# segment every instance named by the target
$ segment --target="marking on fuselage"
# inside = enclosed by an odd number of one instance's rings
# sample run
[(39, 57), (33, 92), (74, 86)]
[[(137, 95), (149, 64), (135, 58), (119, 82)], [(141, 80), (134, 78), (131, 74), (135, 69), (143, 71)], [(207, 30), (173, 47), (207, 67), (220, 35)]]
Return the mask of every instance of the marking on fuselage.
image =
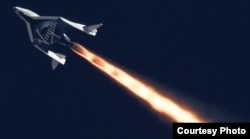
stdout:
[[(60, 39), (60, 36), (54, 33), (55, 27), (56, 29), (57, 22), (53, 22), (55, 23), (51, 23), (49, 26), (47, 31), (43, 37), (37, 28), (36, 31), (39, 37), (37, 40), (39, 43), (39, 44), (43, 43), (47, 45), (48, 45), (53, 42), (53, 38), (54, 36), (59, 39)], [(51, 39), (49, 44), (49, 39), (51, 35)]]

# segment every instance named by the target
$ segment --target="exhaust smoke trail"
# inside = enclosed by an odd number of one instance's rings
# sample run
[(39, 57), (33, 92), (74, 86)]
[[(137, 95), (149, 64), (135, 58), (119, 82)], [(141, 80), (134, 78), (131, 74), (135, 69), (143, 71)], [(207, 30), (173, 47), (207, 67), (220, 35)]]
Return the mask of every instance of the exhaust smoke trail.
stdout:
[(129, 92), (144, 102), (148, 104), (149, 104), (150, 108), (159, 113), (164, 117), (168, 119), (169, 118), (175, 122), (198, 122), (196, 123), (205, 122), (204, 120), (200, 118), (191, 111), (183, 108), (175, 102), (172, 100), (162, 95), (162, 93), (157, 91), (153, 87), (134, 77), (125, 71), (114, 65), (105, 60), (99, 56), (96, 55), (85, 48), (81, 45), (77, 43), (73, 43), (71, 47), (72, 51), (74, 52), (89, 62), (94, 66), (114, 80), (119, 84), (126, 88)]

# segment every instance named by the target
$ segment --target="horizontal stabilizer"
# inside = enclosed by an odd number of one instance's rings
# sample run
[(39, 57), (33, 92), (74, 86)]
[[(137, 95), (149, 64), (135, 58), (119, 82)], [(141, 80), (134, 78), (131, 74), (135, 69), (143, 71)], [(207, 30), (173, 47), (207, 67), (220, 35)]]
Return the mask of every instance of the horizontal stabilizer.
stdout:
[(98, 24), (89, 26), (83, 28), (84, 30), (84, 32), (88, 33), (90, 35), (95, 36), (97, 32), (97, 29), (103, 25), (102, 23)]
[(62, 54), (58, 53), (55, 53), (59, 58), (64, 59), (65, 59), (66, 56)]

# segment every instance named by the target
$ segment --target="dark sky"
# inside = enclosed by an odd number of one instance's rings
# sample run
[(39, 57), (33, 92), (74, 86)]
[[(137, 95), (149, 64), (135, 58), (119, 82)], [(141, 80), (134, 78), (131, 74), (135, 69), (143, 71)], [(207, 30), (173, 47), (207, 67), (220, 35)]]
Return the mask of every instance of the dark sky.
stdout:
[(93, 37), (81, 32), (71, 32), (67, 33), (71, 40), (83, 44), (89, 49), (148, 80), (158, 87), (170, 89), (174, 92), (171, 96), (180, 99), (185, 102), (201, 115), (214, 121), (250, 122), (250, 90), (249, 86), (250, 80), (250, 49), (249, 45), (250, 31), (250, 7), (249, 3), (234, 2), (225, 0), (204, 2), (198, 1), (194, 2), (168, 0), (164, 2), (126, 1), (122, 2), (114, 1), (78, 1), (53, 2), (45, 1), (21, 2), (11, 1), (1, 3), (1, 43), (1, 91), (0, 102), (1, 128), (0, 139), (7, 139), (53, 139), (57, 138), (96, 139), (172, 139), (172, 129), (171, 124), (166, 124), (137, 100), (92, 66), (69, 49), (62, 46), (64, 52), (67, 56), (66, 66), (59, 66), (55, 71), (51, 70), (51, 60), (32, 46), (29, 40), (26, 25), (12, 10), (12, 6), (18, 6), (32, 10), (40, 15), (61, 16), (72, 21), (89, 25), (99, 23), (105, 24), (98, 31), (97, 36)]

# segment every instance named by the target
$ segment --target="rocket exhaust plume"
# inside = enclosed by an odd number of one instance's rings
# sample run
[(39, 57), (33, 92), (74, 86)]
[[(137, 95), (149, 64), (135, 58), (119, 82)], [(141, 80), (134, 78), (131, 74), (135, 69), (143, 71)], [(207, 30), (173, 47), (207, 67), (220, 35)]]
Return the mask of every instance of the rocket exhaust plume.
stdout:
[(71, 47), (72, 51), (79, 55), (81, 57), (85, 59), (89, 62), (94, 66), (114, 80), (119, 84), (125, 88), (132, 94), (144, 102), (148, 103), (150, 107), (150, 108), (162, 115), (163, 117), (168, 118), (169, 118), (175, 122), (198, 122), (196, 123), (205, 122), (200, 118), (191, 111), (183, 108), (175, 102), (169, 98), (165, 96), (160, 92), (159, 92), (149, 85), (140, 80), (135, 77), (134, 77), (125, 71), (114, 65), (105, 60), (101, 57), (91, 52), (79, 44), (74, 42)]

